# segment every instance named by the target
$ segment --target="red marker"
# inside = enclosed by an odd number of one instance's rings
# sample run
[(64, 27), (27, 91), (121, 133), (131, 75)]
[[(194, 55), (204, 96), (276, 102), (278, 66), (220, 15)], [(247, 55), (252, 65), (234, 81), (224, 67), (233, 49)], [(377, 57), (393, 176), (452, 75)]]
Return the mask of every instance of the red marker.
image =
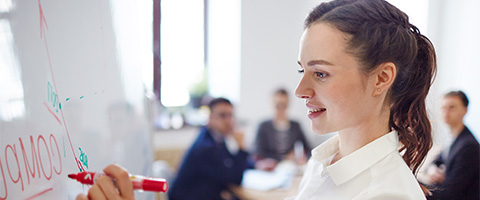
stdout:
[[(132, 181), (134, 189), (139, 190), (155, 192), (166, 192), (168, 189), (168, 184), (165, 179), (161, 178), (150, 178), (142, 176), (133, 175), (129, 175)], [(73, 174), (69, 174), (68, 177), (72, 179), (74, 179), (83, 184), (93, 185), (97, 180), (100, 177), (105, 175), (104, 173), (86, 172), (79, 172), (81, 173)]]

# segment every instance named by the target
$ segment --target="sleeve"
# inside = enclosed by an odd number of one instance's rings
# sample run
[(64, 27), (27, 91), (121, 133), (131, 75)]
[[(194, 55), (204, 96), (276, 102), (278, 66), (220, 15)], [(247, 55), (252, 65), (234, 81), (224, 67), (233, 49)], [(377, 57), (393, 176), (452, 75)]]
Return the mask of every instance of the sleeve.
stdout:
[(408, 194), (396, 193), (384, 193), (375, 196), (364, 198), (360, 198), (358, 199), (365, 200), (414, 200), (427, 199), (424, 197), (419, 199), (418, 197), (413, 197)]
[(258, 157), (254, 159), (259, 159), (268, 158), (272, 157), (272, 154), (268, 149), (269, 144), (268, 146), (269, 141), (267, 128), (266, 126), (266, 122), (264, 122), (260, 124), (256, 134), (255, 145), (255, 156)]
[(298, 136), (297, 136), (299, 140), (303, 143), (304, 147), (304, 151), (308, 158), (309, 157), (311, 156), (311, 150), (312, 150), (310, 145), (306, 138), (304, 133), (299, 123), (298, 122), (294, 122), (296, 127), (297, 127), (297, 132), (296, 130)]
[(243, 178), (243, 173), (249, 165), (250, 163), (248, 162), (249, 154), (249, 153), (243, 150), (240, 150), (234, 157), (234, 163), (233, 168), (229, 169), (227, 169), (231, 172), (231, 176), (228, 177), (227, 182), (232, 183), (239, 185), (240, 185)]
[(241, 149), (235, 156), (227, 155), (226, 156), (227, 152), (214, 148), (208, 148), (201, 151), (196, 152), (195, 160), (193, 164), (197, 169), (198, 173), (199, 173), (204, 177), (211, 179), (216, 182), (222, 185), (236, 184), (240, 184), (243, 178), (243, 173), (247, 166), (247, 159), (249, 154)]
[(421, 189), (412, 187), (412, 185), (404, 185), (405, 183), (398, 182), (393, 184), (399, 184), (397, 185), (393, 185), (390, 183), (387, 187), (383, 186), (373, 189), (375, 190), (369, 190), (353, 199), (360, 200), (425, 200), (426, 197)]
[(440, 186), (439, 184), (439, 189), (432, 191), (432, 196), (428, 197), (428, 199), (465, 199), (461, 196), (466, 193), (466, 189), (469, 188), (472, 182), (472, 178), (478, 178), (480, 158), (479, 157), (479, 150), (478, 146), (472, 145), (468, 145), (460, 150), (453, 159), (450, 169), (447, 169), (447, 172), (445, 180)]

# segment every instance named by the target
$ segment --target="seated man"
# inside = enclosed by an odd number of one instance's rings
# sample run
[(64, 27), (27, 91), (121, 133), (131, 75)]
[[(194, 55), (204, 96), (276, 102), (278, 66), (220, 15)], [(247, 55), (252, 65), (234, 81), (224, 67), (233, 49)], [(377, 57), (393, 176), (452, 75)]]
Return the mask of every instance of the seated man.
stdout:
[[(273, 94), (273, 99), (275, 114), (273, 119), (262, 122), (259, 127), (257, 132), (255, 144), (255, 152), (256, 168), (269, 171), (274, 169), (277, 163), (285, 159), (291, 159), (296, 161), (300, 164), (304, 164), (310, 154), (310, 147), (298, 122), (289, 119), (287, 111), (289, 100), (287, 91), (283, 89), (279, 89)], [(295, 146), (297, 143), (297, 152), (294, 152)]]
[(221, 192), (227, 190), (229, 185), (234, 184), (240, 184), (243, 177), (243, 173), (247, 166), (248, 153), (244, 150), (243, 135), (238, 133), (234, 133), (234, 123), (233, 106), (229, 100), (222, 98), (218, 98), (211, 101), (209, 105), (210, 111), (209, 121), (207, 126), (203, 127), (198, 137), (192, 146), (188, 151), (178, 172), (177, 178), (172, 183), (168, 194), (170, 200), (186, 200), (199, 199), (218, 200), (222, 199)]
[(443, 119), (450, 128), (450, 134), (453, 136), (454, 140), (450, 147), (445, 149), (441, 153), (428, 168), (426, 178), (426, 184), (430, 185), (432, 195), (426, 198), (438, 200), (465, 199), (471, 200), (480, 199), (479, 189), (480, 169), (480, 163), (479, 144), (467, 127), (463, 123), (463, 118), (467, 112), (468, 100), (465, 94), (461, 91), (455, 91), (449, 93), (444, 96), (442, 110)]

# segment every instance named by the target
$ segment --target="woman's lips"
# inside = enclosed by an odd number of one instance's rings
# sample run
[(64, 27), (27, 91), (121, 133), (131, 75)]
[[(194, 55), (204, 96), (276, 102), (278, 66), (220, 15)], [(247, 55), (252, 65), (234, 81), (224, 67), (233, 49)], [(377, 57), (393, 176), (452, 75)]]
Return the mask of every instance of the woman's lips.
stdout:
[(313, 108), (309, 108), (308, 115), (309, 119), (313, 119), (319, 116), (325, 112), (326, 110), (326, 108), (319, 108), (315, 109)]

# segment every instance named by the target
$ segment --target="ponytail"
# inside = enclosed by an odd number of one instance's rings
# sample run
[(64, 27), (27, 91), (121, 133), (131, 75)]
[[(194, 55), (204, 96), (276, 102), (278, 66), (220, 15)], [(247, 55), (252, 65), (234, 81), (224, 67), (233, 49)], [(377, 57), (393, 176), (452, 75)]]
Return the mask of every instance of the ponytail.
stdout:
[[(391, 105), (389, 125), (391, 128), (397, 130), (399, 136), (399, 140), (403, 145), (399, 151), (403, 154), (403, 158), (406, 163), (411, 169), (414, 174), (417, 174), (419, 168), (432, 145), (431, 125), (427, 113), (425, 100), (436, 73), (436, 57), (433, 45), (430, 40), (423, 35), (421, 35), (419, 31), (414, 25), (411, 29), (416, 39), (417, 47), (418, 51), (410, 70), (403, 70), (399, 75), (393, 85), (391, 91)], [(427, 188), (421, 184), (420, 185), (423, 191), (426, 195), (430, 192)]]
[(412, 25), (412, 32), (416, 39), (417, 47), (418, 51), (410, 70), (404, 70), (400, 72), (391, 90), (391, 100), (390, 121), (389, 123), (390, 127), (398, 131), (399, 139), (403, 146), (400, 150), (403, 154), (403, 159), (412, 170), (415, 175), (432, 145), (431, 125), (427, 113), (425, 100), (436, 72), (436, 58), (434, 48), (430, 40), (421, 34), (416, 27)]

